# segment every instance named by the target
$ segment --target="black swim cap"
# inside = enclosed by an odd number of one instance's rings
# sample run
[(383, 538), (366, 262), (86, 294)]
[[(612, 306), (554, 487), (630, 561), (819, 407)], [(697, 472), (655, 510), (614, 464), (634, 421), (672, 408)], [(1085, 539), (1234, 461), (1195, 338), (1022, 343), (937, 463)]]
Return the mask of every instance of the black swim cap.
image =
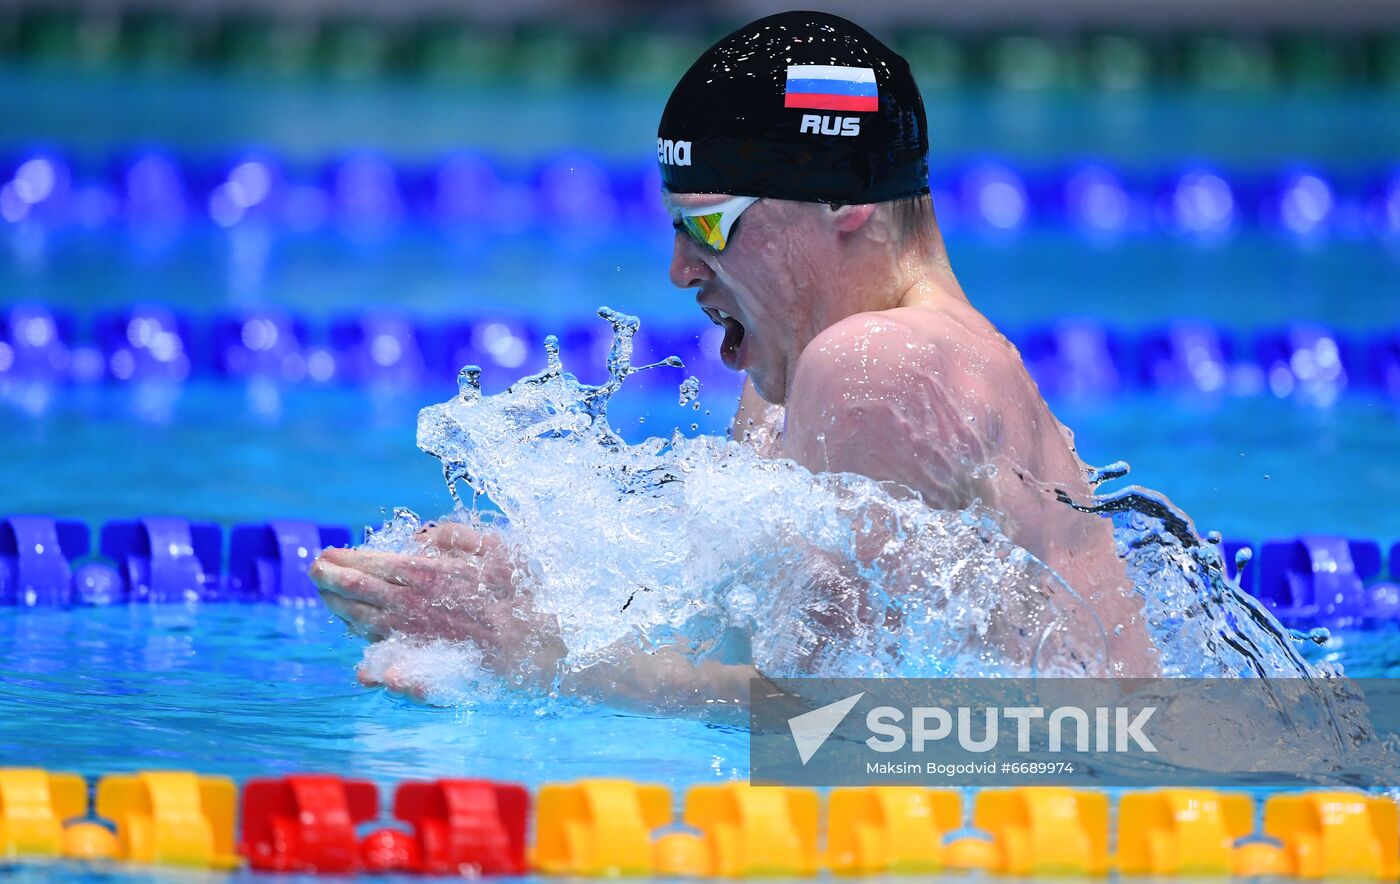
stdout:
[(905, 60), (863, 29), (839, 16), (817, 12), (786, 12), (761, 19), (723, 38), (701, 56), (676, 85), (663, 113), (658, 134), (658, 154), (664, 188), (676, 193), (715, 193), (841, 204), (880, 202), (929, 192), (927, 123), (921, 95)]

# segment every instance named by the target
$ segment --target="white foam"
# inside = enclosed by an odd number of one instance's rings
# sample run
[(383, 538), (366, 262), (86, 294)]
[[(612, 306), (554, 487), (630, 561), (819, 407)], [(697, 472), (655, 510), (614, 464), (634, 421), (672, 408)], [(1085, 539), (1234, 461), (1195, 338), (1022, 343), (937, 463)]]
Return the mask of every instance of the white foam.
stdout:
[(440, 640), (423, 641), (404, 636), (395, 636), (370, 645), (366, 650), (360, 668), (361, 677), (407, 693), (432, 704), (458, 706), (488, 701), (498, 696), (502, 689), (500, 682), (483, 666), (481, 651), (469, 643)]

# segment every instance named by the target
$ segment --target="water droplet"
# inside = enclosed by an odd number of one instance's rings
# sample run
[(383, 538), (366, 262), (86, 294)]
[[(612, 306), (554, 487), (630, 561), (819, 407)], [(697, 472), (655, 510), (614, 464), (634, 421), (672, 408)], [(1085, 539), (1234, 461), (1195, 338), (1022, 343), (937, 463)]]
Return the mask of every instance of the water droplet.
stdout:
[(547, 358), (546, 375), (556, 376), (562, 373), (562, 361), (560, 355), (559, 342), (556, 335), (550, 334), (543, 340)]
[(1236, 551), (1234, 559), (1235, 567), (1237, 574), (1242, 573), (1247, 564), (1252, 561), (1253, 553), (1252, 548), (1246, 546)]
[(684, 406), (693, 402), (698, 406), (696, 400), (698, 396), (700, 384), (698, 378), (694, 376), (689, 376), (679, 386), (679, 405)]
[(468, 364), (461, 369), (458, 376), (458, 384), (459, 396), (462, 402), (466, 403), (478, 401), (481, 397), (481, 376), (482, 370), (478, 365)]
[(1121, 478), (1130, 472), (1130, 467), (1125, 461), (1117, 461), (1103, 467), (1089, 470), (1087, 477), (1090, 485), (1095, 487), (1103, 483)]
[(1329, 629), (1318, 627), (1305, 631), (1294, 628), (1288, 629), (1288, 634), (1295, 642), (1304, 643), (1312, 643), (1318, 645), (1322, 645), (1326, 643), (1332, 638)]

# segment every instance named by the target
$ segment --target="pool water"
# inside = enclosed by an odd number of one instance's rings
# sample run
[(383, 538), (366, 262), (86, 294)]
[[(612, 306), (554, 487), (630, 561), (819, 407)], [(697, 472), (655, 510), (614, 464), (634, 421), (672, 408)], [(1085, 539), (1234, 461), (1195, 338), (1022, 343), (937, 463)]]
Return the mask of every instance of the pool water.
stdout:
[(300, 610), (269, 605), (226, 604), (190, 608), (170, 606), (8, 613), (0, 621), (0, 753), (29, 765), (94, 774), (150, 768), (189, 769), (238, 778), (308, 771), (365, 777), (387, 785), (405, 778), (483, 776), (533, 785), (600, 774), (663, 782), (679, 787), (695, 781), (747, 776), (747, 731), (679, 719), (637, 716), (525, 696), (452, 708), (422, 707), (355, 684), (353, 673), (362, 645), (319, 605)]
[[(683, 788), (696, 782), (747, 777), (748, 735), (744, 729), (683, 719), (644, 716), (522, 694), (442, 708), (420, 706), (356, 684), (352, 673), (363, 645), (321, 607), (227, 604), (7, 612), (0, 620), (0, 754), (24, 764), (91, 775), (151, 768), (189, 769), (239, 778), (299, 772), (322, 772), (369, 778), (385, 786), (404, 779), (461, 776), (497, 778), (531, 785), (595, 776), (621, 776)], [(1350, 676), (1373, 677), (1400, 675), (1400, 630), (1337, 633), (1329, 645), (1308, 649), (1309, 659), (1342, 661)]]
[[(549, 231), (435, 230), (409, 225), (368, 241), (334, 232), (298, 233), (248, 226), (226, 230), (201, 222), (158, 235), (122, 227), (52, 231), (0, 224), (0, 289), (6, 300), (30, 301), (72, 310), (80, 319), (136, 303), (170, 304), (193, 316), (272, 305), (318, 321), (375, 308), (435, 320), (493, 317), (527, 320), (548, 331), (585, 322), (600, 303), (656, 323), (704, 322), (690, 292), (677, 289), (666, 279), (673, 234), (664, 216), (579, 236), (572, 225)], [(1299, 322), (1321, 323), (1349, 332), (1375, 333), (1400, 326), (1400, 301), (1386, 285), (1400, 265), (1400, 246), (1383, 240), (1339, 238), (1302, 242), (1257, 230), (1245, 230), (1222, 242), (1130, 234), (1100, 242), (1066, 229), (1032, 229), (989, 236), (975, 230), (950, 230), (947, 237), (951, 262), (971, 302), (997, 323), (1011, 328), (1068, 316), (1090, 316), (1114, 328), (1137, 329), (1171, 319), (1203, 319), (1235, 332)]]
[[(306, 770), (363, 776), (386, 786), (407, 778), (480, 775), (532, 785), (604, 774), (673, 785), (746, 776), (748, 739), (741, 729), (516, 695), (444, 708), (420, 706), (356, 684), (354, 671), (365, 647), (319, 605), (297, 608), (230, 604), (0, 612), (0, 754), (25, 764), (95, 774), (153, 768), (191, 769), (240, 779)], [(450, 508), (438, 463), (413, 445), (417, 410), (452, 395), (456, 379), (446, 375), (413, 387), (313, 388), (196, 380), (179, 385), (106, 384), (8, 388), (0, 408), (0, 460), (7, 472), (6, 510), (104, 521), (159, 513), (230, 523), (294, 517), (353, 527), (379, 524), (396, 505), (433, 517)], [(0, 267), (12, 291), (88, 316), (139, 299), (172, 304), (194, 316), (258, 305), (281, 305), (317, 320), (384, 305), (431, 320), (474, 316), (525, 317), (540, 333), (587, 321), (601, 302), (638, 313), (645, 323), (691, 321), (695, 305), (664, 281), (667, 236), (644, 231), (579, 247), (536, 233), (474, 248), (436, 235), (403, 233), (370, 248), (328, 236), (240, 241), (242, 234), (205, 229), (188, 232), (158, 251), (141, 253), (120, 230), (26, 245), (33, 260)], [(1051, 402), (1090, 464), (1127, 460), (1135, 482), (1161, 490), (1196, 520), (1197, 528), (1255, 541), (1308, 532), (1400, 540), (1400, 471), (1395, 470), (1400, 411), (1394, 401), (1352, 392), (1325, 408), (1268, 395), (1202, 401), (1138, 393)], [(1189, 315), (1245, 331), (1293, 320), (1323, 321), (1359, 333), (1400, 324), (1400, 303), (1379, 288), (1396, 259), (1379, 243), (1335, 243), (1311, 251), (1258, 233), (1217, 250), (1171, 240), (1131, 241), (1100, 248), (1064, 232), (1040, 231), (999, 242), (971, 236), (951, 246), (973, 300), (1009, 329), (1075, 312), (1129, 329)], [(615, 399), (610, 418), (629, 441), (673, 431), (723, 434), (734, 406), (739, 376), (720, 377), (702, 389), (699, 412), (678, 405), (679, 372), (660, 372)], [(1311, 659), (1342, 663), (1354, 677), (1400, 673), (1400, 630), (1340, 634), (1305, 651)], [(522, 373), (539, 368), (543, 349), (534, 343)], [(266, 248), (251, 270), (237, 263), (249, 249)], [(396, 288), (406, 265), (416, 271)]]
[[(604, 774), (684, 786), (747, 775), (748, 734), (735, 728), (523, 696), (479, 699), (447, 708), (422, 707), (355, 683), (364, 644), (319, 606), (220, 605), (0, 611), (0, 754), (7, 762), (96, 775), (147, 768), (188, 769), (238, 778), (314, 771), (365, 777), (385, 786), (407, 778), (487, 776), (531, 785)], [(82, 328), (101, 312), (154, 301), (198, 318), (247, 308), (280, 307), (316, 322), (368, 310), (401, 311), (428, 322), (491, 317), (525, 320), (540, 334), (587, 322), (602, 303), (662, 325), (701, 321), (691, 297), (666, 281), (671, 231), (656, 213), (598, 230), (567, 224), (429, 229), (410, 221), (389, 229), (291, 231), (249, 223), (222, 230), (200, 216), (166, 229), (0, 224), (0, 304), (30, 300), (73, 312)], [(407, 388), (282, 388), (198, 380), (176, 386), (120, 385), (5, 387), (0, 402), (1, 513), (41, 513), (90, 521), (163, 514), (229, 523), (293, 517), (354, 527), (377, 524), (397, 505), (432, 517), (450, 508), (438, 463), (414, 448), (416, 410), (453, 394), (454, 376)], [(253, 147), (304, 171), (354, 146), (406, 163), (428, 163), (464, 146), (513, 169), (576, 150), (597, 162), (635, 163), (652, 137), (663, 93), (447, 89), (399, 84), (311, 85), (0, 70), (0, 114), (28, 141), (2, 148), (55, 147), (90, 173), (135, 145), (156, 142), (186, 156), (226, 158)], [(1219, 241), (1134, 232), (1104, 239), (1037, 222), (1012, 232), (977, 230), (944, 213), (952, 262), (974, 304), (1008, 330), (1075, 314), (1128, 330), (1188, 317), (1242, 332), (1302, 321), (1367, 335), (1400, 326), (1396, 239), (1348, 228), (1301, 240), (1251, 220)], [(1352, 392), (1325, 409), (1267, 395), (1206, 401), (1138, 394), (1051, 403), (1089, 463), (1131, 462), (1133, 481), (1162, 491), (1206, 529), (1251, 541), (1326, 532), (1391, 542), (1400, 538), (1400, 405)], [(1384, 171), (1400, 152), (1400, 120), (1388, 96), (1065, 96), (961, 91), (927, 96), (936, 168), (991, 156), (1028, 170), (1101, 160), (1129, 174), (1162, 175), (1203, 160), (1249, 176), (1316, 164), (1351, 179)], [(702, 389), (699, 412), (678, 405), (674, 381), (632, 384), (612, 405), (611, 420), (629, 441), (670, 431), (724, 433), (740, 379), (721, 378)], [(1400, 675), (1400, 628), (1339, 634), (1304, 653), (1363, 677)], [(537, 343), (521, 373), (543, 363)]]
[[(358, 528), (381, 523), (387, 509), (406, 505), (427, 519), (451, 509), (438, 462), (414, 447), (417, 408), (446, 399), (455, 388), (453, 378), (419, 388), (367, 390), (288, 390), (206, 382), (169, 387), (56, 387), (30, 397), (46, 397), (38, 414), (24, 414), (14, 401), (0, 405), (0, 458), (9, 476), (5, 508), (12, 512), (104, 520), (163, 514), (227, 523), (296, 517)], [(1335, 533), (1390, 542), (1400, 538), (1400, 472), (1395, 469), (1400, 410), (1393, 402), (1355, 394), (1325, 409), (1262, 396), (1204, 402), (1149, 395), (1051, 403), (1060, 419), (1075, 432), (1080, 455), (1096, 466), (1123, 459), (1133, 466), (1132, 481), (1164, 492), (1207, 530), (1256, 541), (1305, 533)], [(679, 406), (675, 388), (684, 372), (660, 368), (649, 389), (626, 388), (613, 403), (610, 419), (629, 441), (681, 431), (723, 434), (734, 411), (739, 375), (701, 388), (701, 410)]]
[[(677, 795), (695, 783), (747, 777), (748, 731), (686, 720), (628, 715), (604, 709), (523, 697), (451, 708), (421, 707), (355, 684), (352, 674), (361, 646), (319, 605), (300, 610), (269, 605), (141, 606), (0, 613), (0, 755), (7, 763), (97, 775), (148, 769), (190, 770), (237, 779), (314, 772), (369, 779), (379, 785), (382, 803), (401, 780), (445, 777), (483, 777), (530, 785), (603, 775), (670, 784)], [(246, 869), (234, 874), (167, 869), (0, 863), (4, 880), (269, 880)], [(379, 880), (411, 882), (419, 876), (387, 876)]]
[[(747, 734), (740, 729), (676, 719), (649, 717), (524, 695), (478, 699), (447, 708), (422, 707), (358, 685), (353, 674), (365, 646), (320, 606), (208, 605), (0, 611), (0, 754), (29, 764), (94, 774), (152, 767), (193, 769), (241, 778), (298, 771), (351, 773), (385, 783), (412, 777), (481, 775), (535, 784), (584, 776), (624, 776), (681, 786), (700, 780), (742, 777), (747, 765)], [(223, 523), (289, 516), (356, 526), (379, 523), (385, 506), (408, 505), (429, 517), (450, 509), (438, 464), (412, 444), (417, 406), (444, 398), (444, 389), (256, 391), (237, 384), (201, 382), (157, 391), (110, 386), (53, 389), (49, 403), (34, 415), (10, 414), (10, 431), (0, 436), (0, 459), (11, 467), (10, 506), (91, 520), (169, 512)], [(1091, 461), (1130, 460), (1139, 482), (1162, 489), (1196, 518), (1198, 528), (1256, 540), (1311, 531), (1385, 538), (1400, 536), (1400, 512), (1381, 503), (1400, 494), (1392, 452), (1400, 413), (1390, 404), (1353, 395), (1324, 410), (1262, 396), (1205, 405), (1155, 395), (1062, 404), (1058, 414), (1076, 430), (1081, 453)], [(734, 400), (732, 387), (697, 412), (681, 407), (668, 383), (654, 383), (649, 390), (627, 390), (614, 402), (614, 423), (633, 441), (696, 420), (703, 432), (722, 433)], [(1353, 677), (1400, 673), (1400, 627), (1380, 631), (1339, 633), (1327, 644), (1305, 648), (1311, 660), (1342, 663)]]

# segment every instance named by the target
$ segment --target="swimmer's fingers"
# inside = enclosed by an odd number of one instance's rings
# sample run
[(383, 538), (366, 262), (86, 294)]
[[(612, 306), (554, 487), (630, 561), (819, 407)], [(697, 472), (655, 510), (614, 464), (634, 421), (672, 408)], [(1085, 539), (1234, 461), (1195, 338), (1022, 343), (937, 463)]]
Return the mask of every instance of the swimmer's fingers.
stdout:
[(422, 529), (415, 535), (415, 539), (433, 546), (439, 550), (484, 556), (494, 555), (506, 545), (499, 531), (493, 530), (482, 530), (460, 522), (445, 522), (441, 523), (431, 523)]
[(407, 581), (401, 576), (403, 565), (410, 557), (395, 553), (367, 550), (338, 548), (324, 550), (318, 562), (326, 563), (340, 568), (361, 571), (383, 581), (401, 586), (407, 585)]
[(458, 560), (445, 561), (435, 558), (409, 556), (390, 552), (349, 549), (325, 550), (321, 559), (332, 566), (362, 572), (387, 585), (421, 591), (426, 590), (445, 573), (451, 574), (462, 570), (465, 564)]
[(383, 685), (383, 681), (374, 672), (373, 668), (367, 662), (362, 662), (356, 666), (356, 676), (358, 683), (365, 687), (378, 687)]
[(324, 593), (323, 597), (329, 610), (344, 621), (355, 634), (372, 641), (377, 641), (386, 637), (389, 633), (387, 618), (382, 609), (378, 608), (331, 593)]
[(342, 550), (333, 561), (364, 572), (386, 584), (403, 588), (396, 595), (396, 601), (401, 605), (428, 604), (447, 598), (459, 603), (486, 597), (500, 597), (512, 594), (514, 587), (513, 570), (510, 563), (476, 556), (411, 556), (375, 551)]
[(426, 702), (427, 686), (421, 681), (411, 676), (398, 665), (392, 664), (379, 676), (375, 675), (366, 664), (362, 663), (357, 669), (357, 679), (364, 687), (382, 687), (391, 692), (421, 702)]
[(395, 633), (413, 634), (433, 634), (457, 640), (470, 638), (479, 639), (484, 633), (471, 622), (437, 621), (426, 610), (397, 605), (392, 608), (385, 608), (359, 601), (331, 592), (323, 592), (322, 597), (329, 610), (346, 622), (352, 632), (371, 641), (380, 641)]
[(361, 568), (345, 563), (351, 561), (345, 554), (355, 552), (348, 550), (325, 550), (309, 570), (308, 574), (321, 591), (322, 597), (328, 600), (333, 596), (382, 608), (394, 603), (403, 594), (404, 588), (402, 584), (392, 584)]

